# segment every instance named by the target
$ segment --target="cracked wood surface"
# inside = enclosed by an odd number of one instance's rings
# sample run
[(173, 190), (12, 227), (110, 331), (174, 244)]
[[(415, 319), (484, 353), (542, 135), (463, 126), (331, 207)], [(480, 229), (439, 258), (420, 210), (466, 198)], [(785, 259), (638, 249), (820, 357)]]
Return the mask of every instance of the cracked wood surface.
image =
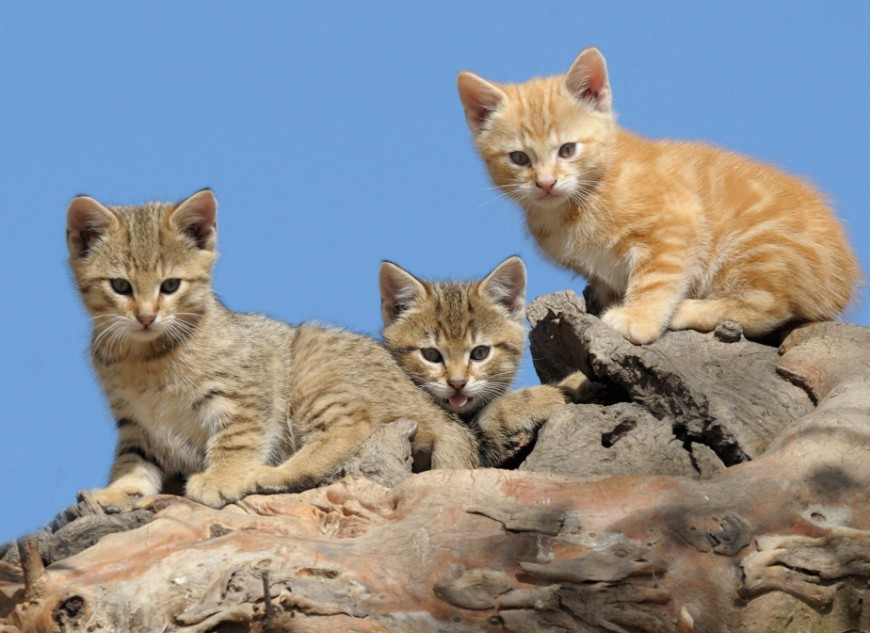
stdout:
[[(147, 498), (122, 515), (93, 515), (93, 508), (75, 506), (35, 541), (48, 565), (26, 592), (16, 546), (0, 550), (0, 633), (40, 631), (352, 631), (617, 632), (870, 631), (870, 503), (870, 329), (828, 322), (795, 330), (778, 350), (723, 334), (669, 333), (656, 344), (638, 349), (602, 334), (597, 319), (583, 313), (580, 298), (561, 293), (532, 308), (533, 341), (543, 373), (579, 369), (603, 384), (599, 403), (567, 406), (544, 426), (519, 470), (434, 471), (410, 476), (404, 451), (414, 423), (395, 424), (344, 471), (354, 476), (297, 495), (251, 496), (219, 512), (172, 495)], [(378, 484), (359, 475), (375, 477), (379, 460), (388, 471)], [(377, 457), (378, 446), (398, 446), (394, 457)], [(681, 464), (678, 475), (668, 468), (656, 470), (656, 460)]]

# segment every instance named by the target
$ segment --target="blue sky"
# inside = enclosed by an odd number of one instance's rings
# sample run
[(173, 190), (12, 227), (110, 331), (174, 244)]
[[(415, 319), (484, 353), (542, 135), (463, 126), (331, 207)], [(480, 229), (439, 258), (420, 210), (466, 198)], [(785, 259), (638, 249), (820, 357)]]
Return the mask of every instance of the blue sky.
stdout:
[[(455, 86), (456, 71), (466, 68), (500, 82), (564, 72), (582, 48), (595, 44), (606, 55), (621, 125), (647, 136), (705, 140), (768, 161), (810, 179), (831, 196), (867, 272), (870, 265), (870, 223), (868, 219), (870, 6), (864, 3), (664, 2), (275, 2), (52, 3), (18, 1), (0, 3), (0, 184), (4, 241), (0, 256), (4, 300), (0, 318), (0, 386), (3, 398), (0, 478), (5, 488), (0, 542), (37, 528), (73, 499), (77, 490), (105, 484), (114, 445), (114, 426), (86, 357), (90, 327), (66, 267), (65, 208), (72, 196), (84, 192), (110, 204), (180, 199), (205, 186), (213, 187), (221, 207), (216, 289), (228, 306), (295, 322), (314, 318), (376, 335), (380, 327), (376, 272), (381, 258), (393, 259), (419, 276), (468, 278), (483, 275), (509, 254), (520, 254), (529, 266), (529, 297), (565, 288), (582, 289), (583, 282), (542, 260), (523, 230), (521, 211), (494, 192), (472, 147)], [(870, 325), (870, 301), (866, 299), (846, 317)], [(527, 361), (519, 384), (536, 382)]]

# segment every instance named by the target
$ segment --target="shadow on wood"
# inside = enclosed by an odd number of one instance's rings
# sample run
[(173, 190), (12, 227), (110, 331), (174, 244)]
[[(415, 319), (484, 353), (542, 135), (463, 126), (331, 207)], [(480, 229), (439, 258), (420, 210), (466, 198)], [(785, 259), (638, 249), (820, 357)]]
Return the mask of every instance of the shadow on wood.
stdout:
[(541, 377), (553, 381), (579, 368), (602, 386), (596, 403), (565, 405), (543, 426), (518, 470), (433, 471), (411, 476), (406, 452), (415, 424), (406, 420), (384, 429), (333, 484), (299, 494), (249, 497), (219, 512), (173, 495), (142, 499), (127, 513), (103, 516), (79, 505), (71, 507), (34, 540), (48, 566), (26, 590), (17, 546), (0, 550), (0, 631), (286, 631), (661, 632), (870, 631), (870, 504), (870, 329), (830, 322), (791, 332), (779, 349), (747, 341), (727, 328), (717, 333), (671, 332), (650, 346), (633, 347), (585, 312), (582, 298), (570, 293), (556, 293), (530, 305), (533, 353)]

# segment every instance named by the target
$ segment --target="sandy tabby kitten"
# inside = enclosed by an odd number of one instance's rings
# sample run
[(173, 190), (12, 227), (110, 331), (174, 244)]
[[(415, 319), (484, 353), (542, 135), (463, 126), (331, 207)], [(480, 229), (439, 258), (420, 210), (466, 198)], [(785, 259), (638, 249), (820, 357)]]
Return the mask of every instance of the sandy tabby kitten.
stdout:
[(511, 256), (482, 280), (471, 282), (447, 281), (422, 281), (394, 263), (383, 261), (379, 271), (384, 342), (405, 372), (442, 407), (468, 421), (490, 401), (507, 391), (517, 372), (526, 338), (524, 325), (526, 273), (522, 259)]
[(542, 385), (506, 393), (517, 372), (526, 336), (524, 324), (526, 275), (524, 264), (519, 257), (511, 257), (499, 265), (483, 280), (468, 282), (449, 281), (445, 282), (423, 281), (390, 261), (382, 263), (379, 273), (385, 345), (416, 384), (429, 393), (434, 402), (470, 425), (478, 434), (483, 465), (498, 465), (514, 453), (517, 444), (525, 443), (532, 432), (553, 413), (554, 408), (575, 400), (586, 379), (581, 374), (573, 376), (565, 385), (554, 386)]
[(849, 302), (861, 272), (842, 229), (822, 197), (807, 184), (766, 165), (703, 144), (645, 140), (618, 127), (611, 106), (611, 91), (604, 58), (596, 48), (584, 49), (564, 76), (534, 79), (522, 84), (496, 84), (467, 71), (458, 75), (458, 90), (478, 149), (494, 182), (523, 206), (528, 229), (544, 253), (559, 264), (586, 277), (605, 309), (602, 319), (636, 344), (652, 342), (667, 328), (708, 331), (724, 320), (737, 321), (749, 335), (762, 335), (786, 323), (829, 319), (839, 315)]
[(67, 234), (71, 265), (83, 302), (93, 319), (92, 360), (117, 422), (119, 437), (109, 487), (86, 493), (104, 507), (119, 507), (131, 497), (158, 493), (167, 475), (187, 477), (186, 495), (216, 508), (250, 493), (301, 489), (315, 485), (355, 452), (377, 427), (404, 416), (419, 423), (413, 449), (417, 457), (437, 468), (469, 468), (479, 463), (473, 434), (421, 393), (400, 369), (388, 351), (372, 339), (341, 330), (309, 325), (294, 327), (257, 315), (237, 313), (224, 308), (214, 295), (210, 276), (216, 257), (216, 199), (207, 189), (178, 204), (149, 203), (139, 207), (107, 207), (90, 197), (76, 197), (68, 207)]

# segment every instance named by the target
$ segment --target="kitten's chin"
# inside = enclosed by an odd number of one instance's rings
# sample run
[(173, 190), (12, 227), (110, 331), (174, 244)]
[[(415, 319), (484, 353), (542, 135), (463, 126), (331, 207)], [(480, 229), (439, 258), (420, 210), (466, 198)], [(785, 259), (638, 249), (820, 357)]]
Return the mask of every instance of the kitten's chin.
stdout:
[(149, 328), (148, 329), (140, 328), (130, 332), (129, 337), (132, 341), (145, 343), (154, 341), (162, 335), (162, 332)]
[(530, 196), (525, 199), (524, 206), (529, 209), (544, 211), (560, 210), (565, 208), (570, 203), (570, 199), (564, 195), (556, 193)]

